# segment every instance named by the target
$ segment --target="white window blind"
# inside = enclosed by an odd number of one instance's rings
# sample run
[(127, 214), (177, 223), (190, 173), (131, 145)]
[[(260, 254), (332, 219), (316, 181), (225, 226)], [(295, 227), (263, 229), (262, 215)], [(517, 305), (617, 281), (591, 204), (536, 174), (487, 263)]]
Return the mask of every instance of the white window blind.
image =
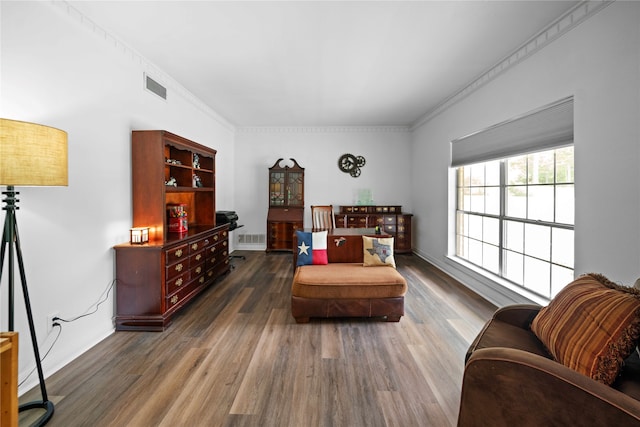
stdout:
[(536, 110), (452, 141), (451, 146), (451, 166), (456, 167), (551, 149), (573, 144), (573, 97), (569, 97)]

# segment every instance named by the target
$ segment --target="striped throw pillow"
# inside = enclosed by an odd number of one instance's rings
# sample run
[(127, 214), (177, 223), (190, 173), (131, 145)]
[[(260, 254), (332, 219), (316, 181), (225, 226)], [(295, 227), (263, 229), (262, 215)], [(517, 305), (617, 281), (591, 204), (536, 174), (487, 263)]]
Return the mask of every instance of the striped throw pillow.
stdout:
[(597, 381), (609, 385), (614, 382), (626, 358), (630, 355), (637, 344), (640, 333), (640, 291), (615, 284), (602, 275), (592, 273), (578, 278), (563, 289), (546, 307), (542, 308), (531, 324), (531, 329), (545, 346), (556, 361)]

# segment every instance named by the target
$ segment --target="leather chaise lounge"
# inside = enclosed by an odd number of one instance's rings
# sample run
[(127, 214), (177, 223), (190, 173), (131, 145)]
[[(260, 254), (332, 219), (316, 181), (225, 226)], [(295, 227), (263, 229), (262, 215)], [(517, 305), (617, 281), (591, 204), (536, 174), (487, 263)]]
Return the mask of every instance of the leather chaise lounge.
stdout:
[[(295, 271), (292, 286), (291, 311), (297, 323), (306, 323), (311, 318), (354, 317), (386, 317), (387, 321), (398, 322), (404, 314), (404, 296), (407, 290), (407, 282), (395, 268), (387, 266), (371, 267), (363, 265), (363, 235), (329, 235), (327, 246), (328, 265), (305, 265), (296, 267), (297, 251), (294, 250), (293, 264)], [(294, 247), (298, 247), (296, 239)]]

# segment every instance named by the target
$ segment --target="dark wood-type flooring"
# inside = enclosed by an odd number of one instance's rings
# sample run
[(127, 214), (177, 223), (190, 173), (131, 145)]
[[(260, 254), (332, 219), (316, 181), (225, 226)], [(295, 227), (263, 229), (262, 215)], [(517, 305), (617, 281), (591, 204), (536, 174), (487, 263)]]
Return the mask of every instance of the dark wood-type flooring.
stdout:
[[(189, 305), (165, 332), (116, 332), (46, 380), (49, 397), (55, 404), (55, 412), (48, 426), (261, 426), (311, 427), (316, 426), (452, 426), (456, 423), (465, 351), (469, 344), (496, 308), (415, 255), (396, 255), (398, 270), (408, 279), (409, 289), (405, 299), (405, 315), (398, 324), (377, 319), (313, 319), (307, 324), (296, 324), (290, 313), (291, 254), (237, 251), (233, 255), (246, 255), (246, 260), (233, 259), (234, 269)], [(39, 388), (24, 395), (20, 402), (32, 401)], [(28, 425), (32, 412), (21, 414), (20, 425)]]

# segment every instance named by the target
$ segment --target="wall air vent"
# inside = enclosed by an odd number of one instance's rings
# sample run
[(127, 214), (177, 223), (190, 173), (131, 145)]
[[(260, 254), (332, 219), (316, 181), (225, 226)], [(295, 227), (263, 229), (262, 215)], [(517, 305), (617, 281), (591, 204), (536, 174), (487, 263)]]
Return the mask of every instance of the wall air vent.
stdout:
[(241, 244), (264, 244), (266, 240), (266, 235), (264, 234), (239, 234), (238, 237), (238, 243)]
[(166, 100), (167, 98), (167, 89), (159, 83), (152, 79), (152, 78), (145, 74), (145, 88), (149, 91), (153, 93)]

